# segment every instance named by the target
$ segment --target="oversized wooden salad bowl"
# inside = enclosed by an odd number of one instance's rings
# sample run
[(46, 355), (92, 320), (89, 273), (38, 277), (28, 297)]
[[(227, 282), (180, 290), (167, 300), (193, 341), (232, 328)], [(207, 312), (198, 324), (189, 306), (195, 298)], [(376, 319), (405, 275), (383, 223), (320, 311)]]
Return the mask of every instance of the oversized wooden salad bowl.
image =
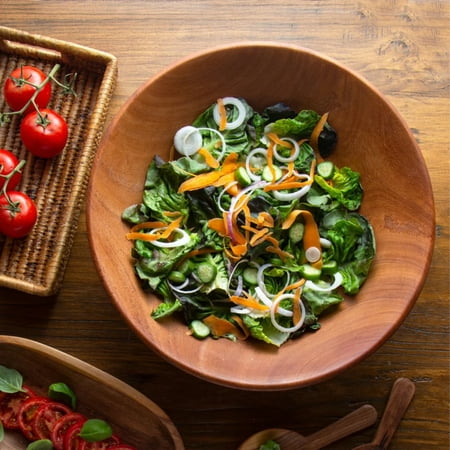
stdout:
[[(125, 383), (79, 359), (35, 341), (18, 337), (0, 335), (0, 364), (8, 368), (17, 370), (23, 377), (23, 383), (41, 395), (46, 395), (49, 386), (53, 383), (66, 383), (74, 392), (77, 399), (77, 411), (91, 418), (106, 420), (111, 426), (114, 432), (126, 442), (142, 450), (153, 448), (172, 450), (183, 450), (184, 446), (181, 438), (173, 423), (161, 409), (149, 399)], [(24, 449), (28, 443), (19, 430), (5, 430), (5, 436), (0, 445), (1, 449)]]
[[(330, 378), (362, 360), (379, 348), (400, 325), (412, 308), (421, 290), (430, 265), (434, 239), (434, 205), (429, 177), (421, 153), (406, 123), (392, 105), (373, 87), (362, 78), (333, 60), (309, 50), (282, 44), (249, 42), (212, 49), (183, 60), (146, 82), (125, 104), (110, 126), (100, 146), (93, 168), (87, 206), (90, 243), (98, 271), (114, 303), (130, 326), (149, 347), (179, 368), (208, 381), (236, 388), (256, 390), (280, 390), (315, 384)], [(359, 294), (347, 298), (336, 311), (321, 318), (322, 329), (315, 333), (307, 334), (276, 349), (263, 343), (248, 341), (234, 343), (225, 339), (199, 341), (186, 334), (186, 326), (174, 318), (158, 323), (149, 316), (160, 300), (141, 289), (132, 267), (131, 244), (125, 237), (129, 227), (121, 221), (121, 212), (130, 204), (140, 202), (146, 170), (153, 156), (157, 154), (167, 159), (175, 132), (182, 126), (192, 123), (193, 119), (218, 98), (225, 96), (243, 97), (257, 110), (281, 101), (296, 109), (312, 109), (322, 114), (329, 111), (329, 121), (339, 134), (338, 145), (331, 158), (337, 165), (350, 167), (359, 172), (365, 193), (361, 211), (373, 225), (377, 242), (377, 255), (370, 274)]]

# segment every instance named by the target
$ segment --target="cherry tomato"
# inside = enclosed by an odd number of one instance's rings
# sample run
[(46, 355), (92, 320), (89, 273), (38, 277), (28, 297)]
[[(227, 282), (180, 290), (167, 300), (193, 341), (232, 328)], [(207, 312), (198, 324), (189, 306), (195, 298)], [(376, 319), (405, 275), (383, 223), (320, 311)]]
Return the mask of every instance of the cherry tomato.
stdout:
[[(11, 173), (19, 163), (19, 162), (15, 155), (11, 152), (5, 149), (0, 149), (0, 189), (2, 189), (6, 181), (6, 179), (1, 175), (7, 175)], [(7, 188), (9, 190), (14, 190), (19, 183), (22, 176), (21, 172), (16, 172), (9, 180)]]
[(34, 396), (25, 400), (22, 404), (18, 412), (18, 420), (19, 426), (22, 432), (27, 439), (32, 440), (37, 440), (38, 438), (34, 431), (32, 424), (32, 422), (39, 408), (44, 404), (48, 403), (49, 399), (45, 397), (38, 396)]
[(64, 437), (69, 428), (73, 425), (77, 423), (83, 423), (86, 421), (86, 417), (79, 413), (72, 412), (59, 418), (55, 424), (51, 433), (51, 440), (56, 450), (63, 450), (63, 445)]
[(0, 419), (3, 425), (7, 429), (19, 429), (18, 414), (19, 410), (24, 401), (36, 394), (29, 388), (24, 386), (22, 387), (23, 391), (5, 395), (0, 398)]
[(11, 202), (11, 205), (6, 195), (0, 195), (0, 233), (13, 238), (18, 238), (23, 237), (29, 233), (35, 224), (37, 217), (37, 209), (32, 199), (24, 193), (19, 191), (10, 191), (6, 194)]
[(72, 412), (69, 407), (59, 402), (49, 401), (38, 409), (32, 422), (33, 431), (36, 434), (38, 439), (50, 439), (52, 431), (55, 425), (59, 418)]
[(20, 134), (22, 141), (27, 149), (36, 156), (44, 158), (50, 158), (60, 153), (66, 145), (68, 136), (68, 129), (67, 124), (63, 117), (56, 112), (50, 109), (43, 109), (39, 111), (34, 111), (26, 115), (22, 121), (20, 128)]
[[(15, 69), (9, 76), (4, 85), (4, 96), (7, 103), (13, 111), (20, 111), (32, 97), (36, 90), (36, 86), (41, 84), (46, 78), (46, 74), (36, 67), (30, 66), (23, 66)], [(51, 85), (48, 81), (36, 96), (35, 101), (36, 105), (40, 108), (45, 108), (48, 104), (50, 100), (52, 89)], [(34, 107), (31, 103), (25, 112), (30, 112), (34, 110)]]
[(83, 425), (83, 422), (77, 422), (68, 428), (68, 429), (64, 435), (63, 440), (63, 450), (81, 450), (81, 446), (86, 442), (79, 436), (79, 434)]
[(109, 438), (100, 441), (94, 442), (92, 442), (84, 441), (80, 448), (80, 450), (106, 450), (111, 448), (111, 447), (120, 443), (120, 439), (116, 436), (114, 435)]

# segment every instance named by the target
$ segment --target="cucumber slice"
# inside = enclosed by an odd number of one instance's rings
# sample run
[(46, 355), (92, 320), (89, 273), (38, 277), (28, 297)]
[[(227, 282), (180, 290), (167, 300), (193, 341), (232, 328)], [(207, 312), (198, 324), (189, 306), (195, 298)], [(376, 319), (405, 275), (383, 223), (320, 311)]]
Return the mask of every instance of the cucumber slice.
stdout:
[(198, 339), (204, 339), (209, 336), (210, 332), (210, 328), (200, 320), (194, 320), (190, 323), (189, 327), (192, 333), (192, 335)]
[(249, 176), (247, 171), (245, 167), (239, 167), (235, 172), (235, 178), (238, 183), (242, 186), (244, 187), (249, 186), (252, 182), (251, 178)]
[(323, 178), (327, 180), (332, 178), (334, 174), (335, 168), (334, 164), (330, 161), (322, 161), (324, 162), (320, 162), (317, 166), (317, 174), (321, 176)]
[(262, 173), (262, 177), (265, 181), (272, 182), (279, 180), (282, 176), (282, 172), (280, 168), (277, 166), (273, 166), (274, 171), (273, 175), (271, 169), (269, 166), (265, 166), (263, 169)]
[(321, 274), (321, 270), (312, 266), (308, 264), (303, 264), (300, 268), (300, 272), (303, 277), (304, 278), (308, 280), (317, 281), (320, 279)]
[(216, 266), (213, 265), (206, 262), (205, 262), (198, 264), (195, 270), (195, 272), (199, 280), (203, 283), (208, 283), (212, 282), (215, 278), (217, 274), (217, 270)]
[(303, 239), (304, 231), (304, 224), (300, 222), (296, 222), (290, 227), (289, 232), (289, 238), (293, 243), (297, 243), (301, 241)]
[(169, 281), (171, 281), (177, 283), (183, 283), (186, 279), (186, 275), (180, 271), (174, 270), (170, 272), (170, 273), (168, 276)]
[(258, 276), (257, 278), (258, 271), (256, 268), (252, 267), (246, 267), (243, 272), (243, 279), (246, 284), (254, 286), (258, 285)]
[(333, 274), (337, 272), (338, 266), (336, 261), (335, 260), (331, 260), (329, 261), (328, 261), (322, 265), (322, 269), (323, 273), (329, 274)]

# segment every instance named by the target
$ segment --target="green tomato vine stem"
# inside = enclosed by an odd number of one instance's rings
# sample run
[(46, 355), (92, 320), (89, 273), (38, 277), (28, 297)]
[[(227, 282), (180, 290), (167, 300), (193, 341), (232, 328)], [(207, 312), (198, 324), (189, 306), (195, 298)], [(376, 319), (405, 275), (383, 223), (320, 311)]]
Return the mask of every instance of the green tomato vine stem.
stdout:
[(60, 87), (63, 88), (65, 94), (70, 94), (76, 96), (76, 93), (73, 88), (77, 75), (77, 73), (65, 75), (66, 82), (62, 83), (55, 78), (56, 74), (61, 67), (61, 64), (55, 64), (44, 80), (39, 84), (37, 85), (28, 81), (21, 75), (21, 77), (13, 80), (19, 83), (28, 84), (35, 87), (35, 91), (28, 101), (20, 110), (2, 113), (0, 113), (0, 126), (2, 126), (10, 121), (10, 116), (23, 114), (32, 103), (32, 105), (38, 113), (40, 117), (42, 117), (39, 113), (39, 109), (36, 104), (35, 99), (43, 88), (48, 82), (52, 81)]
[(16, 173), (20, 173), (22, 168), (26, 162), (25, 160), (20, 160), (16, 167), (7, 175), (1, 174), (0, 173), (0, 177), (5, 179), (4, 183), (1, 190), (1, 194), (5, 197), (8, 203), (8, 207), (5, 208), (9, 209), (12, 213), (20, 212), (17, 202), (13, 202), (7, 192), (7, 188), (10, 180)]

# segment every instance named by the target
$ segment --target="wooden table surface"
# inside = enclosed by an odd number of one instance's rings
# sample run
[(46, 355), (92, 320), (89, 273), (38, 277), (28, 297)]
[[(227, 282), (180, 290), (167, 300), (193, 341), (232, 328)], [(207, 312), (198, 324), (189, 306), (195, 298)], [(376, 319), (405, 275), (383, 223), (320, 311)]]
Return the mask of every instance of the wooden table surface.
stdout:
[[(178, 428), (187, 449), (234, 449), (250, 434), (266, 427), (292, 428), (306, 435), (328, 424), (366, 402), (373, 404), (381, 417), (393, 381), (402, 375), (416, 382), (416, 395), (393, 440), (391, 448), (400, 450), (447, 449), (449, 444), (449, 116), (450, 1), (446, 0), (363, 0), (358, 1), (270, 0), (251, 2), (232, 0), (100, 0), (1, 0), (0, 25), (70, 41), (112, 53), (119, 59), (119, 78), (108, 117), (108, 122), (132, 93), (147, 79), (180, 58), (211, 46), (243, 40), (268, 40), (300, 45), (325, 53), (360, 73), (382, 91), (402, 113), (419, 143), (429, 170), (435, 195), (437, 228), (435, 251), (429, 276), (414, 308), (397, 332), (374, 354), (357, 366), (322, 384), (286, 392), (246, 392), (218, 386), (202, 381), (171, 366), (146, 347), (127, 326), (112, 304), (96, 272), (89, 248), (84, 209), (80, 221), (62, 289), (53, 297), (38, 297), (0, 287), (0, 333), (21, 336), (39, 341), (82, 359), (116, 376), (142, 392), (164, 409)], [(335, 449), (345, 449), (370, 440), (376, 431), (373, 427), (329, 447)]]

